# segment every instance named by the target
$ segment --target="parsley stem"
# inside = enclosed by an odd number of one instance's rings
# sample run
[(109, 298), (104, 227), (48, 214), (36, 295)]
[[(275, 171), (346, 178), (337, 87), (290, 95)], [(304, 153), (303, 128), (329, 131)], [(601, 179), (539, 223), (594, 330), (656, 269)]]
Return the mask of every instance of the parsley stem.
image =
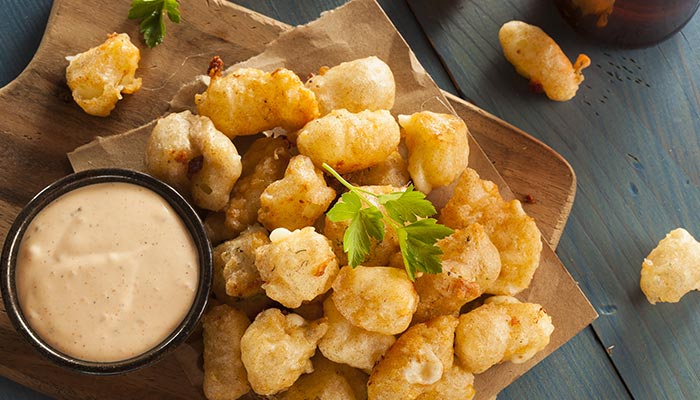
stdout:
[(379, 197), (377, 195), (371, 192), (362, 189), (355, 186), (348, 182), (336, 171), (332, 167), (323, 162), (322, 167), (340, 182), (344, 186), (349, 190), (354, 193), (358, 195), (363, 202), (367, 205), (373, 207), (377, 207), (367, 199), (364, 195), (370, 195), (375, 197)]

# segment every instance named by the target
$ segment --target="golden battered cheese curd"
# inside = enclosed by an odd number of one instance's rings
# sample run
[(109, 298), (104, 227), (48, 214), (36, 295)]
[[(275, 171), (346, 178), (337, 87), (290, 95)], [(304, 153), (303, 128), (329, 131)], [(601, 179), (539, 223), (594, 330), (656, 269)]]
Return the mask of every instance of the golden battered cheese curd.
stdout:
[(297, 75), (292, 71), (282, 68), (269, 73), (256, 69), (248, 68), (238, 69), (225, 76), (220, 76), (224, 64), (217, 65), (214, 59), (209, 71), (211, 81), (206, 91), (194, 97), (198, 113), (211, 118), (217, 128), (230, 138), (237, 136), (249, 135), (279, 127), (289, 131), (300, 129), (308, 122), (319, 116), (318, 105), (313, 92), (305, 87)]
[(260, 196), (260, 208), (258, 212), (258, 219), (269, 231), (278, 228), (285, 228), (291, 230), (299, 229), (313, 224), (326, 211), (336, 195), (336, 191), (327, 185), (323, 174), (320, 169), (316, 168), (309, 157), (299, 155), (292, 158), (287, 167), (283, 178), (270, 184)]
[(270, 298), (289, 308), (299, 307), (305, 301), (309, 301), (329, 290), (339, 269), (337, 260), (326, 237), (316, 232), (313, 227), (307, 227), (302, 229), (291, 232), (283, 228), (276, 229), (270, 235), (271, 242), (257, 249), (255, 255), (255, 265), (258, 270), (263, 281), (262, 287)]
[(504, 24), (499, 31), (499, 39), (505, 57), (515, 68), (518, 73), (529, 80), (532, 88), (537, 89), (541, 88), (550, 100), (561, 101), (567, 101), (574, 97), (580, 84), (585, 79), (581, 71), (592, 63), (586, 55), (580, 54), (573, 65), (554, 40), (538, 27), (519, 21), (511, 21)]
[(222, 301), (226, 301), (227, 297), (246, 298), (264, 293), (261, 286), (263, 282), (255, 265), (255, 259), (256, 249), (270, 243), (267, 230), (259, 226), (253, 226), (242, 233), (236, 238), (225, 242), (215, 247), (213, 251), (214, 277), (213, 290), (217, 298)]
[(369, 57), (342, 63), (331, 68), (322, 67), (317, 75), (313, 76), (304, 85), (315, 93), (321, 115), (325, 115), (335, 109), (346, 109), (351, 112), (360, 112), (366, 110), (390, 110), (394, 104), (396, 87), (393, 75), (388, 65), (376, 56)]
[(188, 110), (180, 113), (175, 113), (159, 119), (151, 134), (147, 145), (145, 157), (146, 171), (185, 193), (190, 192), (195, 205), (208, 210), (216, 211), (221, 209), (228, 203), (231, 190), (241, 174), (241, 158), (231, 140), (217, 130), (208, 118), (191, 114)]
[(207, 400), (232, 400), (237, 399), (250, 391), (250, 386), (247, 379), (247, 374), (241, 359), (241, 338), (250, 324), (245, 314), (225, 304), (221, 304), (208, 310), (202, 318), (204, 348), (203, 353), (204, 365), (203, 363), (204, 375), (203, 389)]
[(394, 343), (396, 339), (393, 335), (389, 335), (368, 331), (353, 325), (337, 310), (332, 298), (328, 297), (323, 304), (324, 315), (328, 323), (328, 330), (319, 343), (319, 349), (325, 357), (334, 362), (345, 364), (366, 371), (370, 371), (376, 363)]
[(344, 266), (340, 271), (333, 284), (332, 299), (338, 311), (352, 324), (368, 331), (391, 335), (400, 333), (407, 329), (418, 304), (418, 296), (412, 284), (404, 270), (388, 267), (369, 267), (359, 266), (355, 268)]
[(456, 330), (455, 353), (461, 364), (466, 370), (476, 374), (483, 372), (492, 366), (501, 362), (508, 361), (515, 363), (522, 363), (530, 359), (549, 344), (551, 335), (554, 330), (551, 317), (545, 312), (541, 305), (532, 303), (522, 303), (510, 296), (496, 296), (486, 300), (484, 305), (461, 316)]
[(225, 214), (225, 224), (231, 234), (235, 235), (257, 222), (258, 212), (261, 206), (260, 196), (270, 184), (283, 178), (286, 169), (292, 156), (291, 151), (291, 144), (284, 138), (271, 138), (265, 137), (256, 140), (242, 157), (242, 176), (234, 185), (230, 200), (224, 210)]
[(462, 306), (468, 302), (482, 295), (488, 287), (492, 285), (498, 277), (501, 269), (501, 263), (498, 250), (490, 240), (483, 227), (476, 223), (466, 228), (457, 230), (451, 235), (435, 243), (444, 252), (440, 257), (443, 272), (436, 274), (423, 274), (415, 279), (415, 286), (420, 300), (412, 323), (427, 321), (440, 315), (458, 315)]
[(291, 313), (285, 315), (278, 309), (272, 308), (264, 311), (259, 314), (245, 332), (241, 339), (241, 357), (248, 375), (248, 379), (253, 390), (259, 395), (273, 395), (289, 388), (304, 373), (311, 373), (313, 369), (311, 358), (314, 354), (319, 340), (326, 333), (327, 325), (324, 321), (308, 322), (298, 315)]
[(453, 229), (460, 229), (478, 222), (484, 227), (490, 239), (499, 251), (501, 262), (501, 271), (497, 280), (485, 291), (492, 294), (515, 295), (528, 287), (539, 264), (542, 247), (541, 235), (533, 218), (526, 214), (518, 200), (505, 201), (501, 196), (496, 185), (490, 181), (480, 179), (479, 175), (472, 168), (467, 168), (461, 176), (448, 203), (440, 210), (439, 222)]
[(641, 272), (640, 287), (651, 304), (658, 302), (678, 302), (684, 295), (693, 290), (700, 290), (700, 244), (689, 232), (682, 228), (678, 228), (669, 232), (648, 255), (643, 262)]
[(302, 375), (287, 391), (282, 393), (276, 397), (280, 400), (362, 400), (367, 398), (366, 389), (367, 376), (363, 372), (345, 365), (337, 364), (317, 355), (312, 360), (314, 367), (314, 371), (309, 374)]
[(458, 178), (467, 166), (469, 154), (468, 131), (467, 126), (461, 118), (450, 114), (443, 114), (426, 111), (407, 115), (399, 115), (398, 120), (402, 130), (402, 135), (405, 139), (408, 152), (408, 170), (416, 188), (423, 193), (430, 193), (434, 188), (448, 185)]
[(368, 398), (372, 400), (395, 399), (412, 400), (434, 388), (430, 385), (436, 384), (453, 365), (454, 353), (454, 332), (458, 322), (457, 318), (450, 316), (442, 316), (427, 322), (415, 325), (401, 335), (379, 363), (372, 370), (368, 384)]
[[(396, 231), (385, 224), (383, 240), (379, 241), (370, 237), (370, 248), (368, 254), (363, 262), (364, 266), (386, 266), (390, 262), (391, 258), (395, 253), (400, 251), (400, 248)], [(323, 231), (324, 235), (330, 239), (335, 253), (341, 265), (348, 265), (348, 257), (344, 250), (344, 244), (343, 240), (345, 232), (350, 225), (350, 221), (333, 222), (326, 216)], [(396, 186), (362, 186), (358, 189), (380, 195), (406, 191), (404, 187), (397, 187)], [(384, 208), (374, 196), (367, 196), (367, 199), (375, 206), (383, 212)], [(342, 197), (337, 201), (342, 202)], [(367, 206), (363, 204), (363, 209)]]
[(324, 163), (328, 164), (336, 171), (342, 174), (360, 170), (370, 167), (383, 161), (393, 152), (397, 149), (400, 139), (400, 131), (399, 126), (389, 111), (383, 110), (371, 111), (367, 110), (356, 113), (352, 113), (344, 109), (339, 109), (306, 124), (299, 132), (296, 140), (300, 153), (308, 156), (318, 168)]
[(356, 186), (384, 186), (403, 187), (407, 186), (410, 180), (407, 161), (402, 156), (399, 151), (394, 151), (383, 161), (368, 168), (347, 174), (344, 178)]
[(417, 400), (469, 400), (473, 399), (476, 393), (474, 387), (474, 375), (467, 371), (455, 362), (452, 367), (444, 371), (442, 378), (438, 381), (430, 386), (427, 390), (417, 397)]
[(105, 42), (82, 53), (72, 56), (66, 57), (69, 62), (66, 72), (66, 81), (72, 92), (73, 99), (87, 114), (104, 117), (108, 116), (122, 97), (122, 93), (130, 94), (139, 90), (142, 83), (141, 78), (134, 78), (140, 58), (140, 50), (130, 42), (130, 37), (125, 33), (118, 34), (113, 33), (108, 36)]

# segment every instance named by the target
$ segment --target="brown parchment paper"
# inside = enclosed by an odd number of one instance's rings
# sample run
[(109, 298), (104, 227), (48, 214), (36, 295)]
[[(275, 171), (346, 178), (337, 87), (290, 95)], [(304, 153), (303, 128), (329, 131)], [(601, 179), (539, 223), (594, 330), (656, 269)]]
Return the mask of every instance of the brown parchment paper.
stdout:
[[(268, 71), (283, 66), (293, 70), (303, 78), (325, 65), (332, 66), (344, 61), (374, 55), (387, 62), (393, 71), (397, 85), (396, 103), (392, 111), (395, 114), (408, 114), (418, 111), (454, 112), (449, 104), (379, 6), (374, 0), (354, 0), (341, 7), (323, 14), (315, 21), (282, 33), (279, 38), (268, 45), (263, 53), (233, 66), (257, 67)], [(588, 325), (597, 315), (578, 287), (549, 246), (545, 242), (539, 268), (529, 289), (517, 296), (522, 300), (541, 304), (552, 317), (555, 329), (548, 347), (525, 364), (504, 363), (494, 367), (475, 377), (476, 399), (489, 399)], [(120, 135), (98, 139), (67, 154), (75, 171), (105, 167), (117, 167), (144, 170), (143, 157), (146, 142), (152, 128), (152, 123)], [(505, 198), (514, 198), (503, 180), (475, 141), (470, 137), (470, 166), (479, 172), (482, 177), (496, 182)], [(179, 352), (178, 356), (193, 384), (201, 384), (201, 370), (197, 364), (197, 343)], [(193, 76), (193, 83), (184, 86), (179, 94), (171, 102), (171, 110), (176, 111), (193, 107), (193, 94), (203, 91), (204, 84)], [(223, 60), (235, 64), (238, 60)]]

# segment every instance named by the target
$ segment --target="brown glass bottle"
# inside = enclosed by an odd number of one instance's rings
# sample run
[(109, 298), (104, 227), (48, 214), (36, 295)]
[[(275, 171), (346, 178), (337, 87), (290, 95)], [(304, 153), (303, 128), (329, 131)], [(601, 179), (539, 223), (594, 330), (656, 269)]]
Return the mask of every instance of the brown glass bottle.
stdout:
[(692, 17), (700, 4), (700, 0), (554, 0), (562, 15), (576, 30), (589, 37), (609, 44), (627, 47), (642, 47), (657, 43), (669, 37), (683, 27)]

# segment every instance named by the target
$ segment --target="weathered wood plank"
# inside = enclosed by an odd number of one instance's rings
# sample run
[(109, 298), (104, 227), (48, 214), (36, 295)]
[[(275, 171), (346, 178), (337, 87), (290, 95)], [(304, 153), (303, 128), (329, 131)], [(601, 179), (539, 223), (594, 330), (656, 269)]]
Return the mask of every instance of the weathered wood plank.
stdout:
[[(695, 398), (700, 391), (700, 378), (694, 365), (700, 357), (697, 332), (700, 327), (700, 316), (696, 313), (700, 300), (697, 293), (689, 295), (676, 305), (649, 306), (639, 289), (639, 270), (643, 258), (670, 229), (683, 225), (697, 236), (700, 219), (700, 167), (699, 100), (700, 68), (697, 49), (692, 45), (700, 39), (700, 21), (697, 15), (682, 32), (663, 44), (640, 50), (623, 50), (600, 47), (577, 36), (559, 17), (553, 3), (531, 0), (495, 2), (483, 0), (463, 1), (438, 0), (430, 2), (408, 1), (464, 96), (479, 106), (536, 135), (566, 157), (578, 176), (578, 194), (567, 229), (557, 252), (602, 315), (593, 325), (605, 346), (614, 346), (610, 357), (636, 399)], [(497, 33), (500, 25), (511, 19), (520, 19), (539, 25), (556, 39), (572, 59), (579, 51), (588, 54), (593, 61), (592, 67), (585, 71), (586, 79), (577, 97), (566, 103), (556, 103), (527, 91), (527, 81), (517, 75), (501, 54)]]

